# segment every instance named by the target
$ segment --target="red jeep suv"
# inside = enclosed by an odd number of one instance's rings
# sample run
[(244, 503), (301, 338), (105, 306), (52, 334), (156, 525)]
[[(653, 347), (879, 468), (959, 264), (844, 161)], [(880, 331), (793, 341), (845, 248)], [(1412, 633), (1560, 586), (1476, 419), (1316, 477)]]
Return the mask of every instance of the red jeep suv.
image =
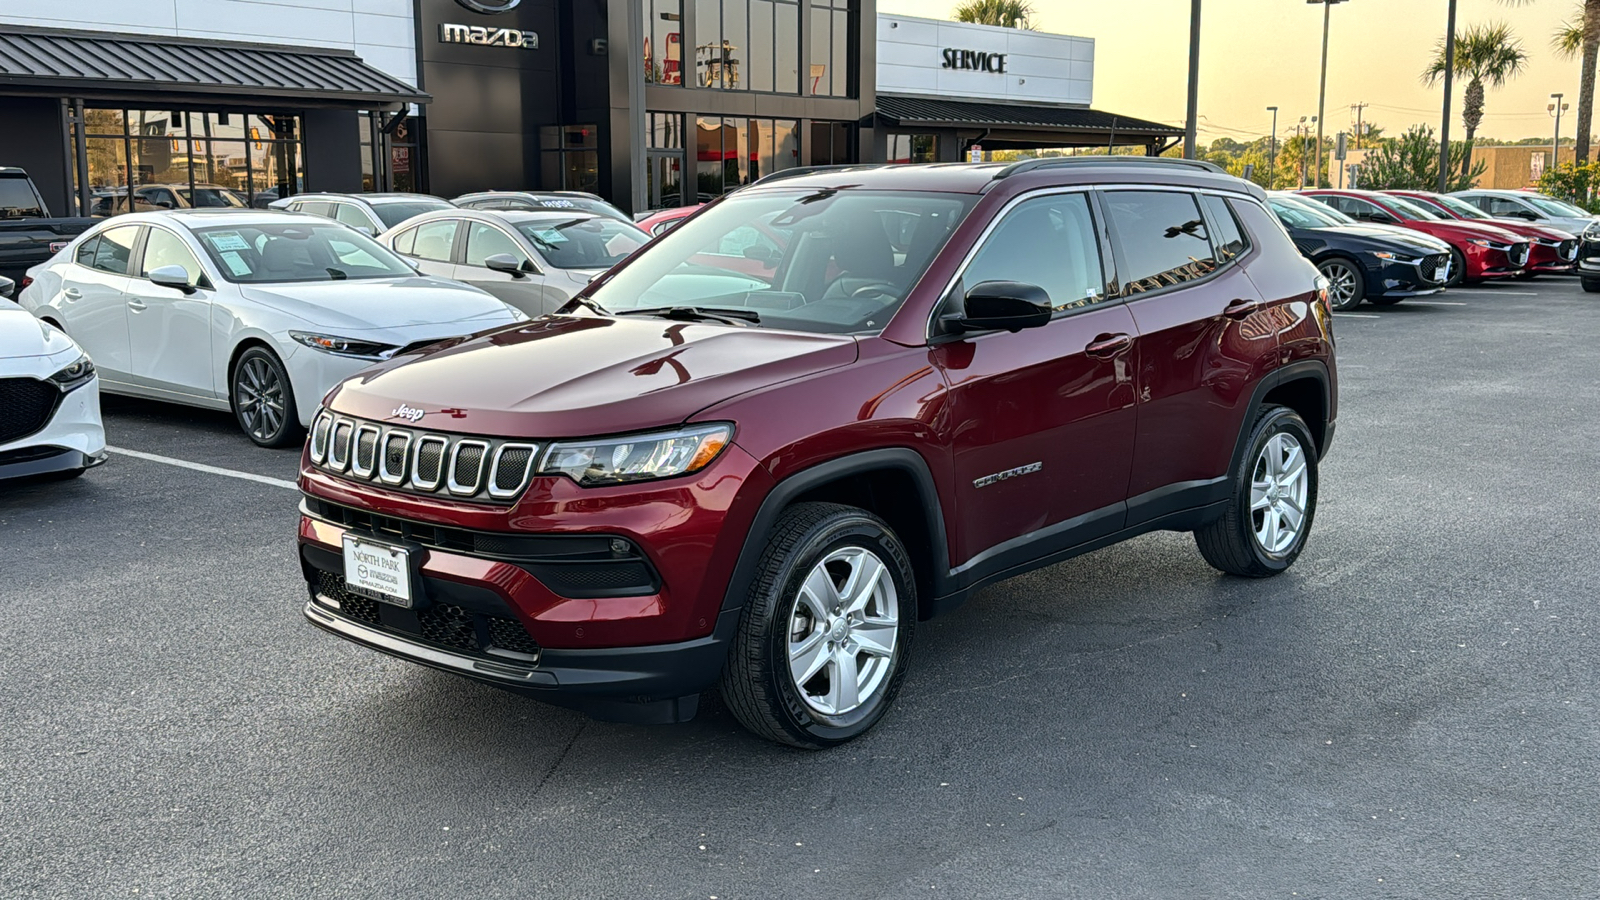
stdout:
[(316, 414), (302, 464), (299, 539), (311, 623), (367, 647), (606, 718), (639, 722), (685, 721), (703, 692), (716, 687), (742, 724), (774, 741), (817, 749), (857, 737), (884, 716), (905, 675), (916, 625), (996, 581), (1155, 530), (1194, 531), (1201, 555), (1222, 572), (1261, 578), (1287, 570), (1303, 549), (1316, 511), (1319, 463), (1334, 434), (1336, 379), (1326, 285), (1266, 208), (1263, 191), (1201, 162), (1080, 158), (998, 165), (856, 166), (784, 171), (709, 205), (588, 287), (558, 314), (398, 356), (340, 384)]

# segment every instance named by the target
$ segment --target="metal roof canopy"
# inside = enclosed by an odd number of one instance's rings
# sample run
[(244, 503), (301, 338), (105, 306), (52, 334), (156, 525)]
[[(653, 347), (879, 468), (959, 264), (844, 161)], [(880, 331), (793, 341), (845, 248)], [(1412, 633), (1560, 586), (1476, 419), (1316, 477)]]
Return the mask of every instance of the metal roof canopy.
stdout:
[(430, 96), (370, 66), (349, 50), (215, 41), (151, 35), (122, 34), (0, 25), (0, 92), (165, 103), (195, 102), (260, 105), (264, 101), (293, 102), (304, 106), (394, 110), (407, 103), (426, 103)]
[(1185, 129), (1089, 108), (912, 97), (879, 94), (877, 98), (878, 118), (891, 127), (930, 127), (985, 130), (989, 134), (981, 141), (985, 147), (1000, 149), (1012, 144), (1021, 147), (1069, 146), (1104, 146), (1113, 141), (1122, 144), (1146, 145), (1182, 137)]

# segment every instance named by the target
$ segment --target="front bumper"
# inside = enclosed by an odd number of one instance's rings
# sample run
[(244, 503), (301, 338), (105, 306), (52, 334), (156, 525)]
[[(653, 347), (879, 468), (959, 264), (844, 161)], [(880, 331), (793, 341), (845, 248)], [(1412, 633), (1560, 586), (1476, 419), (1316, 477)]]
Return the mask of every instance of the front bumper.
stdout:
[(1549, 242), (1542, 240), (1535, 240), (1530, 243), (1527, 271), (1542, 274), (1570, 274), (1574, 271), (1579, 250), (1577, 241)]
[[(0, 445), (0, 478), (21, 477), (67, 471), (99, 465), (106, 460), (106, 444), (99, 403), (99, 381), (97, 377), (63, 395), (43, 427), (28, 435)], [(57, 359), (37, 366), (38, 371), (30, 374), (42, 379), (60, 368)]]
[[(1421, 262), (1407, 262), (1395, 260), (1383, 260), (1369, 256), (1367, 264), (1367, 279), (1370, 296), (1396, 298), (1427, 296), (1443, 291), (1449, 276), (1449, 255), (1442, 255), (1442, 261), (1435, 258), (1430, 266), (1424, 267)], [(1445, 276), (1436, 280), (1427, 276), (1430, 271)]]

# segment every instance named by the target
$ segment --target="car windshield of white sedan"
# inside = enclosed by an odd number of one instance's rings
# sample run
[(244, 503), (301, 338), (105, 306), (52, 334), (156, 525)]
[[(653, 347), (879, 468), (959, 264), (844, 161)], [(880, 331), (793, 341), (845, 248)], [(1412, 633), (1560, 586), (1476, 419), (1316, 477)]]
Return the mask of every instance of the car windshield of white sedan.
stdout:
[(237, 283), (315, 282), (354, 279), (411, 276), (414, 270), (385, 248), (352, 229), (334, 223), (322, 224), (292, 223), (207, 227), (194, 230), (202, 246), (227, 280)]
[(704, 314), (728, 309), (727, 317), (774, 327), (837, 334), (881, 331), (926, 271), (978, 198), (974, 195), (900, 191), (778, 189), (736, 193), (665, 234), (593, 292), (590, 298), (613, 313), (659, 309), (670, 315), (687, 307)]
[(515, 226), (538, 250), (542, 258), (552, 267), (563, 269), (607, 269), (624, 259), (650, 241), (649, 236), (636, 226), (613, 219), (595, 216), (572, 219), (558, 216), (515, 222)]
[(1571, 204), (1548, 198), (1530, 196), (1523, 199), (1547, 215), (1566, 218), (1590, 218), (1592, 214)]

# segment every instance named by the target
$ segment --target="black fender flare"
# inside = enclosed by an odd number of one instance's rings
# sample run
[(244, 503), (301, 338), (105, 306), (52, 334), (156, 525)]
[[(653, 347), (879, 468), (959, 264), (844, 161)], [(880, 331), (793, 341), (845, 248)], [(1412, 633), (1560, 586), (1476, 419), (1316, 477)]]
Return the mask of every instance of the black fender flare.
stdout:
[[(1324, 411), (1333, 409), (1332, 385), (1328, 367), (1322, 360), (1301, 360), (1281, 367), (1269, 373), (1256, 385), (1232, 455), (1227, 477), (1231, 480), (1238, 471), (1247, 448), (1247, 442), (1256, 419), (1255, 412), (1261, 408), (1268, 393), (1285, 383), (1308, 378), (1317, 382), (1322, 390)], [(1320, 423), (1324, 428), (1324, 439), (1319, 449), (1319, 459), (1325, 456), (1333, 434), (1332, 420)]]

